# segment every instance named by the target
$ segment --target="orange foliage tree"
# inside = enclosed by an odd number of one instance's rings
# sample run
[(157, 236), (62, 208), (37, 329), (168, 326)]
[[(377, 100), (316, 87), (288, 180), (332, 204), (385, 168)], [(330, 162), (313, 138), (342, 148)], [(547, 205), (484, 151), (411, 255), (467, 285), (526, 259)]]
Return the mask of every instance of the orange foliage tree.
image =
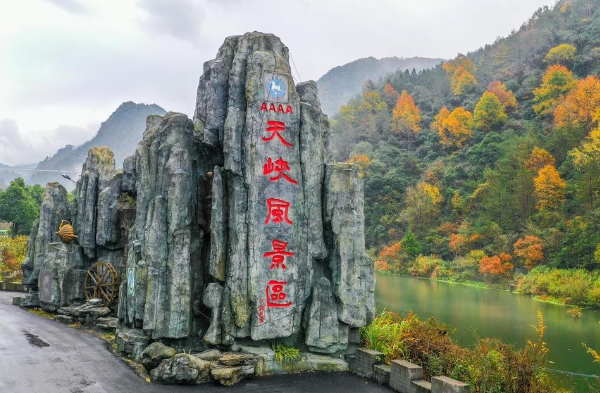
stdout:
[(532, 107), (537, 114), (544, 114), (551, 113), (559, 102), (576, 84), (576, 80), (571, 71), (564, 66), (560, 65), (554, 65), (549, 67), (542, 79), (542, 84), (534, 90), (534, 100), (537, 104)]
[(420, 110), (416, 105), (411, 95), (404, 89), (397, 101), (397, 102), (392, 114), (392, 130), (397, 133), (409, 132), (416, 133), (421, 130), (420, 122), (421, 122)]
[(569, 92), (565, 99), (554, 109), (554, 123), (556, 127), (563, 127), (571, 125), (580, 126), (590, 130), (594, 123), (598, 123), (598, 108), (600, 108), (600, 80), (595, 76), (590, 76), (578, 82)]
[(437, 131), (440, 138), (440, 144), (445, 146), (461, 148), (464, 142), (469, 139), (472, 135), (473, 119), (472, 114), (463, 107), (459, 107), (450, 112), (447, 107), (443, 107), (435, 117), (433, 122), (431, 124), (431, 128)]
[(501, 254), (489, 257), (483, 257), (479, 262), (479, 270), (480, 274), (484, 274), (494, 276), (507, 276), (514, 269), (514, 265), (509, 261), (513, 258), (509, 254), (505, 253), (501, 253)]
[(561, 178), (559, 173), (553, 165), (546, 165), (538, 171), (538, 176), (534, 180), (535, 194), (537, 198), (537, 202), (536, 207), (540, 210), (557, 210), (561, 208), (566, 200), (565, 191), (567, 187), (567, 183)]
[(455, 258), (459, 255), (463, 253), (468, 242), (468, 238), (465, 236), (458, 234), (451, 234), (448, 243), (450, 248), (454, 253), (455, 254)]
[(393, 107), (396, 103), (399, 97), (399, 94), (393, 87), (390, 83), (387, 83), (384, 87), (382, 93), (383, 98), (389, 107)]
[(514, 252), (516, 256), (523, 259), (525, 266), (529, 271), (541, 263), (544, 259), (543, 247), (541, 239), (535, 236), (530, 235), (526, 235), (526, 236), (517, 240), (514, 244)]
[(391, 266), (399, 263), (402, 249), (401, 242), (397, 242), (389, 246), (384, 247), (379, 253), (377, 260), (374, 265), (376, 270), (384, 271), (391, 270)]
[(517, 108), (518, 104), (516, 99), (514, 95), (511, 91), (507, 89), (505, 84), (498, 80), (493, 80), (488, 86), (487, 91), (492, 93), (496, 95), (506, 110), (512, 110)]
[(555, 158), (549, 152), (544, 149), (538, 147), (534, 147), (528, 159), (524, 164), (525, 168), (532, 171), (536, 172), (548, 165), (555, 166)]

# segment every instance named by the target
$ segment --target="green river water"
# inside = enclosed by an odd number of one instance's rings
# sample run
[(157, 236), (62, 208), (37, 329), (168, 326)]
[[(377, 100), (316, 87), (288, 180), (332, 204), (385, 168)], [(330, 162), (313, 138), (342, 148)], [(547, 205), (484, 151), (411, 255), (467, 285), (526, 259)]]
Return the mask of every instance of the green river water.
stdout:
[(411, 310), (422, 319), (433, 317), (437, 320), (445, 323), (456, 330), (451, 336), (463, 346), (471, 346), (477, 338), (492, 337), (523, 347), (527, 339), (535, 339), (535, 332), (530, 325), (537, 325), (537, 312), (542, 311), (547, 328), (545, 338), (549, 350), (549, 367), (558, 371), (552, 373), (558, 384), (572, 389), (578, 393), (592, 391), (590, 385), (597, 388), (600, 384), (593, 376), (600, 375), (600, 364), (595, 364), (582, 346), (583, 342), (600, 351), (600, 311), (595, 309), (586, 309), (580, 319), (574, 320), (567, 312), (568, 307), (541, 302), (527, 296), (513, 294), (507, 291), (490, 290), (436, 281), (408, 277), (387, 275), (376, 273), (376, 304), (378, 312), (385, 309), (403, 314)]

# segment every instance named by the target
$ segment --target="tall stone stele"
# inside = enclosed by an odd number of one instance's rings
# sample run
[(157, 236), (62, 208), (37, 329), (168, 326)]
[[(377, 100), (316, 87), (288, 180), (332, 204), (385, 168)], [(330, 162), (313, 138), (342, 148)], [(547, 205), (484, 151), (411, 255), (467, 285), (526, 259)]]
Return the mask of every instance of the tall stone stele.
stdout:
[[(75, 255), (81, 259), (71, 265), (81, 269), (103, 258), (118, 266), (122, 280), (118, 301), (119, 333), (162, 341), (176, 347), (194, 349), (237, 343), (281, 341), (316, 353), (340, 353), (351, 351), (358, 335), (356, 330), (369, 322), (374, 312), (374, 279), (372, 262), (366, 257), (364, 241), (363, 184), (355, 165), (332, 163), (328, 151), (329, 123), (321, 110), (315, 81), (295, 85), (291, 73), (288, 50), (275, 35), (255, 32), (227, 38), (215, 58), (205, 64), (198, 88), (194, 121), (179, 113), (148, 117), (146, 131), (133, 156), (126, 159), (121, 170), (97, 171), (79, 181), (74, 207), (75, 229), (80, 234), (79, 245), (66, 256)], [(128, 200), (126, 212), (122, 207), (122, 200)], [(130, 215), (132, 223), (123, 222)], [(34, 270), (35, 260), (28, 264)]]

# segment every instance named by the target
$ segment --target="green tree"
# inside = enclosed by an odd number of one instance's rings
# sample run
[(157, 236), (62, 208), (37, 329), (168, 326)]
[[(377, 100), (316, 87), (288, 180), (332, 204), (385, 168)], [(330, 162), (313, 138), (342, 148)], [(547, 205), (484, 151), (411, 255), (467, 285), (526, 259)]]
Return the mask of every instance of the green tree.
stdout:
[(406, 252), (409, 257), (414, 260), (421, 254), (422, 250), (422, 246), (420, 242), (416, 238), (413, 232), (409, 230), (404, 237), (401, 242), (401, 246)]
[(476, 104), (474, 112), (474, 121), (476, 128), (485, 131), (490, 131), (499, 129), (507, 120), (507, 116), (505, 112), (504, 107), (498, 97), (493, 93), (486, 91), (483, 94), (478, 103)]
[(39, 207), (26, 188), (23, 178), (17, 178), (10, 183), (9, 187), (0, 193), (0, 219), (12, 223), (12, 230), (13, 236), (20, 234), (27, 233), (30, 229), (34, 220), (36, 219), (39, 213)]

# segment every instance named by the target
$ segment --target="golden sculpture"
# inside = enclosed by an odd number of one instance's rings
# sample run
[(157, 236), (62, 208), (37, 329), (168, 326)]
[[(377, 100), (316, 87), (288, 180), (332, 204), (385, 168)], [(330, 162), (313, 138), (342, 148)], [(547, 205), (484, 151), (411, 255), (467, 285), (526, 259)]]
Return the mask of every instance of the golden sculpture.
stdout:
[(75, 233), (74, 229), (70, 222), (66, 220), (62, 220), (59, 226), (59, 229), (56, 233), (61, 239), (63, 243), (69, 244), (70, 243), (77, 237)]

